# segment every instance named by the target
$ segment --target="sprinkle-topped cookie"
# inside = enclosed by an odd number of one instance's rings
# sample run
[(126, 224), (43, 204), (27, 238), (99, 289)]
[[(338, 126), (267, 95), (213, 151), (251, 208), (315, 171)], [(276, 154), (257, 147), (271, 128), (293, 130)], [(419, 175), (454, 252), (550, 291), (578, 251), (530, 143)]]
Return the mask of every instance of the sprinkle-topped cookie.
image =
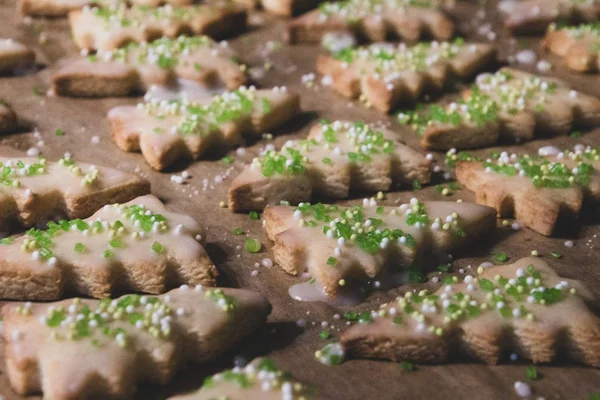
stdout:
[(0, 157), (0, 225), (15, 221), (25, 226), (30, 226), (58, 215), (63, 215), (71, 219), (88, 217), (103, 206), (115, 202), (126, 202), (138, 196), (149, 193), (150, 185), (146, 180), (114, 169), (76, 162), (68, 154), (56, 163), (42, 158), (14, 158)]
[(310, 201), (313, 195), (332, 199), (348, 198), (351, 190), (380, 191), (387, 191), (397, 184), (428, 183), (430, 178), (430, 162), (424, 157), (399, 141), (396, 134), (388, 130), (374, 128), (362, 122), (337, 121), (333, 122), (324, 121), (312, 128), (307, 140), (288, 141), (280, 151), (269, 150), (252, 161), (232, 183), (229, 192), (229, 206), (233, 211), (256, 210), (285, 201), (291, 204), (297, 204)]
[(555, 24), (550, 26), (542, 43), (544, 47), (559, 56), (563, 57), (569, 69), (579, 72), (597, 72), (600, 68), (598, 58), (600, 51), (600, 23), (595, 23), (591, 24), (583, 24), (576, 26), (570, 26), (558, 28)]
[(597, 174), (600, 164), (600, 149), (580, 146), (574, 151), (564, 151), (543, 157), (502, 153), (496, 159), (490, 158), (483, 160), (472, 157), (456, 162), (456, 174), (458, 181), (476, 194), (476, 202), (496, 208), (500, 217), (514, 217), (520, 222), (541, 234), (549, 236), (554, 234), (560, 219), (577, 217), (580, 213), (585, 200), (593, 204), (600, 200), (600, 179)]
[(176, 7), (169, 5), (156, 8), (141, 6), (128, 7), (122, 3), (105, 7), (87, 6), (80, 10), (70, 11), (69, 20), (75, 43), (82, 49), (91, 50), (108, 51), (122, 47), (131, 42), (148, 42), (161, 37), (175, 38), (182, 32), (189, 32), (198, 35), (204, 34), (215, 38), (233, 34), (244, 30), (246, 26), (246, 11), (240, 7), (232, 5), (209, 5), (205, 4), (192, 6)]
[(275, 128), (289, 120), (299, 112), (299, 96), (287, 92), (287, 88), (261, 89), (241, 87), (237, 90), (212, 97), (195, 100), (170, 101), (149, 99), (137, 106), (122, 106), (111, 109), (108, 116), (111, 123), (113, 140), (124, 151), (141, 151), (147, 161), (154, 169), (162, 170), (182, 158), (197, 160), (214, 147), (226, 148), (240, 143), (244, 136), (257, 135)]
[[(417, 294), (410, 292), (372, 311), (370, 317), (342, 334), (341, 340), (344, 348), (351, 356), (429, 363), (441, 363), (456, 355), (456, 349), (464, 349), (464, 353), (490, 364), (496, 364), (508, 348), (535, 362), (550, 362), (561, 353), (593, 367), (600, 367), (600, 319), (589, 310), (582, 299), (591, 297), (579, 282), (561, 278), (540, 258), (524, 258), (513, 264), (480, 269), (477, 275), (470, 275), (443, 286), (433, 294), (423, 290)], [(561, 349), (570, 349), (563, 353)]]
[(312, 397), (310, 388), (293, 380), (289, 374), (280, 370), (272, 359), (265, 358), (257, 358), (245, 367), (238, 367), (218, 373), (206, 379), (201, 389), (195, 393), (172, 397), (168, 400), (197, 400), (216, 399), (239, 400), (304, 400)]
[(491, 46), (483, 44), (469, 44), (460, 39), (451, 42), (425, 42), (409, 47), (403, 43), (398, 45), (386, 44), (374, 44), (367, 47), (347, 48), (329, 56), (320, 55), (317, 61), (317, 71), (326, 76), (331, 76), (333, 88), (345, 96), (353, 98), (359, 97), (369, 105), (386, 113), (400, 103), (415, 102), (425, 91), (441, 91), (449, 79), (454, 78), (465, 79), (485, 66), (496, 54)]
[(107, 205), (88, 219), (61, 220), (57, 223), (49, 222), (46, 230), (31, 228), (23, 236), (5, 238), (0, 241), (0, 274), (4, 283), (0, 289), (0, 298), (22, 300), (57, 300), (66, 292), (73, 292), (98, 298), (109, 296), (113, 292), (131, 290), (152, 293), (162, 293), (169, 287), (180, 283), (214, 285), (217, 271), (203, 248), (203, 230), (191, 217), (168, 212), (159, 200), (149, 194), (125, 204)]
[(321, 41), (324, 35), (330, 32), (345, 32), (365, 41), (376, 42), (384, 41), (391, 36), (414, 42), (420, 39), (425, 32), (437, 40), (449, 40), (454, 34), (454, 24), (441, 10), (443, 6), (443, 2), (436, 0), (345, 0), (338, 2), (330, 2), (322, 3), (318, 9), (307, 13), (299, 17), (288, 24), (288, 40), (293, 43)]
[(570, 23), (584, 20), (589, 22), (596, 21), (600, 18), (600, 1), (596, 0), (526, 0), (522, 1), (504, 0), (499, 3), (499, 8), (505, 15), (504, 26), (513, 32), (526, 34), (541, 33), (552, 23)]
[(0, 38), (0, 75), (16, 73), (18, 69), (25, 69), (31, 67), (35, 61), (35, 53), (27, 46), (12, 39), (6, 39)]
[(411, 126), (422, 137), (421, 144), (423, 148), (441, 150), (471, 148), (494, 145), (500, 138), (508, 138), (515, 141), (532, 140), (536, 134), (568, 134), (573, 126), (592, 127), (600, 124), (600, 100), (571, 89), (566, 83), (555, 79), (545, 78), (509, 68), (504, 68), (494, 74), (482, 74), (477, 78), (477, 82), (470, 90), (465, 92), (462, 99), (445, 106), (434, 105), (427, 107), (421, 106), (414, 112), (402, 112), (398, 116), (399, 123)]
[(302, 203), (298, 207), (284, 206), (266, 207), (264, 216), (267, 235), (275, 242), (274, 250), (275, 260), (286, 272), (296, 275), (308, 272), (313, 279), (309, 282), (290, 291), (291, 296), (304, 300), (312, 300), (334, 298), (341, 294), (343, 289), (353, 287), (358, 290), (368, 282), (378, 281), (389, 284), (401, 277), (403, 267), (412, 266), (417, 259), (426, 254), (434, 254), (452, 250), (466, 243), (471, 243), (495, 227), (495, 212), (491, 208), (468, 203), (440, 202), (421, 202), (416, 199), (396, 207), (381, 206), (373, 199), (365, 199), (362, 205), (347, 207), (332, 205)]
[(205, 36), (186, 37), (181, 36), (175, 39), (162, 38), (149, 43), (140, 43), (133, 42), (124, 47), (114, 50), (100, 51), (96, 54), (72, 60), (59, 69), (52, 78), (53, 91), (58, 95), (96, 97), (127, 95), (147, 90), (152, 84), (167, 86), (172, 85), (180, 78), (201, 83), (208, 87), (226, 87), (234, 90), (246, 82), (247, 78), (237, 60), (236, 53), (230, 49), (227, 42), (217, 43)]
[(188, 362), (208, 362), (233, 346), (264, 323), (270, 309), (267, 299), (258, 293), (239, 289), (210, 289), (199, 286), (183, 286), (160, 296), (129, 295), (116, 299), (90, 300), (77, 298), (48, 304), (21, 303), (8, 305), (3, 308), (4, 327), (3, 331), (7, 356), (7, 375), (14, 390), (23, 395), (43, 393), (45, 398), (64, 400), (87, 397), (110, 399), (130, 398), (137, 383), (144, 382), (167, 384), (178, 370)]
[(18, 123), (17, 115), (16, 114), (9, 105), (4, 99), (0, 98), (0, 134), (9, 133), (17, 129)]
[[(107, 6), (118, 4), (122, 0), (17, 0), (17, 7), (22, 15), (41, 17), (62, 17), (68, 15), (69, 11), (77, 10), (92, 4)], [(184, 6), (193, 3), (193, 0), (127, 0), (126, 3), (132, 5), (143, 6), (155, 8), (167, 4), (174, 6)]]

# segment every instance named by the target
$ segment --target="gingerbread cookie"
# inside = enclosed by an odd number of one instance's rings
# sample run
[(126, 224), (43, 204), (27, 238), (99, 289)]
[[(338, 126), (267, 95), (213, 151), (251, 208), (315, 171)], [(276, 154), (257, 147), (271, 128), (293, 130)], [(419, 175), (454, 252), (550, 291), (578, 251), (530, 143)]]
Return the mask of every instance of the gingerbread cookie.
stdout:
[(0, 39), (0, 75), (16, 73), (20, 69), (30, 68), (35, 63), (35, 53), (25, 45), (11, 39)]
[(374, 191), (388, 191), (398, 184), (429, 183), (431, 169), (430, 162), (422, 155), (399, 141), (395, 133), (385, 129), (379, 130), (361, 122), (336, 121), (332, 123), (323, 122), (313, 127), (307, 140), (288, 141), (281, 151), (269, 151), (253, 160), (232, 183), (229, 192), (229, 207), (234, 211), (261, 210), (268, 205), (279, 204), (282, 200), (294, 205), (312, 200), (313, 196), (330, 199), (339, 199), (348, 198), (351, 190)]
[(499, 3), (499, 8), (505, 15), (504, 26), (514, 33), (527, 34), (542, 33), (551, 24), (555, 22), (565, 22), (569, 23), (580, 22), (592, 22), (600, 19), (600, 1), (596, 0), (524, 0), (522, 1), (506, 0)]
[(561, 152), (556, 155), (544, 157), (521, 156), (504, 152), (496, 159), (461, 161), (456, 162), (456, 175), (459, 182), (474, 192), (478, 203), (494, 207), (500, 217), (515, 217), (519, 222), (544, 235), (549, 236), (555, 233), (557, 225), (563, 218), (572, 219), (580, 214), (584, 201), (596, 205), (600, 200), (600, 178), (597, 172), (600, 168), (600, 149), (589, 147), (583, 150)]
[(600, 24), (584, 24), (576, 26), (559, 28), (554, 25), (550, 26), (542, 43), (543, 47), (555, 54), (563, 58), (569, 69), (578, 72), (597, 72), (600, 68), (598, 57), (600, 50)]
[(424, 256), (453, 250), (462, 245), (473, 242), (496, 227), (495, 212), (492, 208), (469, 203), (443, 202), (421, 202), (416, 199), (396, 207), (378, 206), (375, 200), (365, 200), (363, 205), (350, 207), (331, 205), (302, 203), (298, 207), (284, 206), (267, 207), (264, 214), (265, 228), (268, 237), (274, 241), (274, 261), (293, 276), (307, 272), (313, 278), (309, 282), (293, 287), (290, 291), (291, 296), (301, 300), (322, 300), (356, 295), (369, 282), (378, 281), (383, 284), (402, 280), (402, 270), (390, 267), (409, 266)]
[(4, 99), (0, 99), (0, 134), (9, 133), (17, 129), (18, 123), (17, 115), (12, 109), (5, 101)]
[(494, 58), (496, 52), (492, 46), (484, 44), (469, 44), (460, 39), (450, 42), (420, 43), (409, 48), (403, 43), (398, 45), (388, 44), (374, 44), (367, 47), (347, 48), (338, 52), (331, 56), (320, 55), (317, 60), (317, 72), (332, 78), (332, 87), (346, 97), (355, 98), (359, 97), (370, 105), (381, 111), (387, 112), (401, 103), (415, 102), (425, 92), (440, 92), (450, 79), (457, 78), (463, 80), (480, 70)]
[(72, 292), (97, 298), (108, 297), (114, 292), (131, 291), (154, 293), (162, 293), (168, 288), (180, 283), (214, 285), (217, 271), (202, 245), (203, 235), (201, 227), (189, 216), (168, 212), (160, 201), (149, 194), (124, 204), (107, 205), (87, 219), (62, 220), (57, 223), (49, 222), (47, 230), (31, 229), (23, 236), (6, 238), (0, 241), (0, 276), (3, 283), (0, 289), (0, 298), (22, 300), (55, 300), (61, 298), (65, 292)]
[(52, 81), (52, 89), (57, 95), (95, 97), (123, 96), (147, 90), (153, 84), (166, 86), (173, 85), (179, 78), (198, 82), (209, 87), (226, 87), (233, 90), (246, 83), (247, 78), (237, 60), (236, 53), (228, 47), (227, 42), (217, 43), (205, 36), (187, 37), (181, 36), (176, 39), (162, 38), (150, 43), (131, 43), (127, 46), (116, 50), (101, 51), (94, 55), (73, 60), (67, 63), (54, 74)]
[(136, 106), (122, 106), (111, 109), (108, 115), (111, 126), (112, 137), (118, 147), (125, 151), (141, 151), (148, 163), (156, 170), (162, 170), (183, 158), (196, 160), (204, 156), (208, 150), (213, 151), (217, 148), (228, 148), (241, 142), (244, 136), (256, 136), (275, 128), (289, 120), (299, 112), (299, 96), (287, 92), (286, 88), (262, 89), (241, 87), (240, 89), (210, 98), (200, 98), (196, 100), (169, 101), (149, 100)]
[[(112, 4), (116, 4), (120, 1), (92, 0), (17, 0), (17, 8), (22, 15), (38, 17), (62, 17), (67, 15), (70, 11), (82, 9), (85, 6), (95, 4), (109, 6)], [(153, 8), (168, 4), (175, 7), (188, 5), (193, 3), (193, 0), (127, 0), (125, 3), (140, 6), (144, 6)]]
[(14, 390), (21, 395), (43, 393), (44, 398), (59, 400), (91, 398), (114, 399), (130, 398), (134, 394), (136, 383), (168, 384), (177, 371), (190, 362), (209, 362), (253, 332), (263, 324), (271, 308), (265, 297), (255, 292), (239, 289), (207, 289), (199, 285), (194, 288), (183, 286), (160, 296), (127, 295), (118, 299), (89, 300), (76, 298), (48, 304), (32, 303), (6, 305), (3, 309), (4, 326), (3, 334), (6, 345), (7, 375)]
[(56, 215), (65, 216), (71, 219), (88, 217), (105, 205), (117, 202), (125, 202), (150, 192), (150, 185), (148, 181), (114, 169), (79, 163), (67, 156), (55, 163), (40, 157), (12, 158), (0, 157), (0, 225), (15, 221), (26, 227), (52, 219)]
[(445, 285), (433, 294), (423, 291), (418, 294), (410, 293), (373, 311), (371, 320), (354, 326), (342, 334), (341, 341), (346, 352), (353, 357), (380, 358), (397, 361), (408, 360), (423, 363), (442, 363), (460, 352), (490, 364), (497, 364), (507, 349), (535, 363), (551, 362), (559, 355), (564, 355), (591, 366), (600, 367), (600, 319), (589, 310), (584, 301), (590, 298), (589, 292), (577, 281), (561, 278), (540, 258), (524, 258), (513, 264), (490, 267), (475, 276), (468, 275), (460, 282)]
[(246, 9), (230, 4), (216, 5), (206, 4), (182, 7), (173, 7), (169, 5), (157, 8), (134, 6), (130, 8), (123, 3), (115, 6), (107, 7), (86, 6), (80, 10), (71, 11), (68, 16), (74, 41), (80, 48), (89, 50), (108, 51), (122, 47), (131, 42), (147, 42), (164, 37), (175, 38), (183, 33), (197, 35), (205, 35), (215, 38), (231, 36), (246, 29)]
[(292, 43), (309, 43), (320, 42), (327, 33), (336, 32), (343, 32), (356, 37), (359, 41), (368, 42), (381, 42), (392, 37), (414, 42), (425, 36), (430, 36), (437, 40), (448, 40), (454, 35), (454, 23), (442, 12), (442, 2), (437, 0), (346, 0), (342, 1), (322, 3), (317, 10), (311, 11), (297, 18), (287, 25), (287, 39)]
[(201, 400), (216, 399), (239, 400), (299, 400), (311, 398), (312, 391), (304, 385), (295, 381), (286, 373), (280, 370), (272, 359), (265, 358), (259, 358), (242, 368), (238, 367), (218, 373), (206, 379), (201, 389), (195, 393), (171, 397), (167, 400)]
[(415, 112), (403, 112), (398, 115), (399, 122), (410, 126), (422, 137), (421, 146), (426, 149), (440, 150), (473, 148), (495, 145), (501, 138), (516, 142), (534, 139), (538, 135), (564, 135), (570, 132), (574, 126), (589, 127), (600, 125), (600, 100), (571, 89), (566, 83), (555, 79), (543, 77), (508, 68), (504, 68), (494, 74), (483, 74), (478, 77), (475, 85), (463, 94), (463, 98), (446, 106), (433, 105), (428, 107), (418, 107)]

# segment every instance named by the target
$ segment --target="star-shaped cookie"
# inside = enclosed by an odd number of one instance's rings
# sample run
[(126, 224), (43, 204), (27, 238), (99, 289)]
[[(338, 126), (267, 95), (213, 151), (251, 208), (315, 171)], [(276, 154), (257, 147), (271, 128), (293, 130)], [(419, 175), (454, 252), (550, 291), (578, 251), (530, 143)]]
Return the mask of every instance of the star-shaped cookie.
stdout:
[(273, 250), (275, 262), (292, 275), (307, 273), (312, 277), (311, 281), (296, 289), (303, 294), (294, 296), (295, 289), (290, 291), (291, 296), (305, 300), (309, 297), (322, 300), (333, 299), (341, 294), (354, 295), (370, 282), (377, 281), (387, 284), (401, 279), (404, 268), (414, 265), (417, 260), (423, 261), (424, 257), (453, 250), (467, 243), (472, 243), (496, 227), (495, 212), (492, 208), (471, 203), (441, 202), (421, 202), (416, 199), (396, 207), (378, 206), (376, 201), (365, 199), (363, 205), (347, 207), (332, 205), (302, 203), (298, 207), (286, 206), (266, 207), (264, 215), (264, 227), (269, 238), (275, 242)]
[(584, 24), (575, 26), (559, 27), (552, 25), (549, 27), (542, 45), (551, 52), (563, 58), (568, 68), (577, 72), (597, 72), (600, 68), (598, 57), (600, 50), (600, 23)]
[(585, 201), (596, 205), (600, 199), (600, 178), (597, 173), (600, 168), (600, 149), (588, 147), (574, 151), (566, 151), (550, 156), (543, 157), (510, 155), (504, 151), (497, 159), (462, 161), (456, 162), (456, 179), (475, 194), (477, 202), (495, 208), (499, 217), (513, 217), (526, 226), (546, 236), (555, 234), (557, 226), (562, 220), (571, 220), (579, 216)]
[(229, 190), (229, 207), (234, 211), (262, 210), (265, 206), (279, 204), (282, 200), (294, 205), (304, 202), (309, 202), (314, 197), (333, 199), (347, 198), (351, 191), (388, 191), (398, 184), (429, 183), (431, 170), (430, 162), (422, 155), (399, 141), (396, 133), (385, 129), (377, 129), (362, 122), (336, 121), (319, 123), (312, 128), (307, 140), (288, 141), (281, 151), (269, 151), (257, 158), (234, 179)]
[(430, 36), (437, 40), (448, 40), (454, 35), (454, 24), (443, 12), (443, 1), (431, 0), (345, 0), (343, 1), (322, 3), (318, 9), (309, 12), (291, 21), (287, 27), (287, 38), (292, 43), (320, 42), (327, 33), (334, 32), (338, 33), (343, 32), (356, 37), (359, 41), (368, 42), (381, 42), (391, 37), (399, 38), (405, 41), (415, 42), (424, 36)]
[(289, 374), (280, 370), (272, 359), (261, 357), (242, 368), (238, 367), (218, 373), (206, 379), (201, 389), (194, 393), (190, 394), (171, 397), (167, 400), (201, 400), (216, 399), (239, 400), (304, 400), (312, 397), (310, 388), (292, 379)]
[(73, 59), (64, 64), (52, 77), (52, 89), (55, 94), (66, 96), (105, 97), (124, 96), (146, 91), (153, 84), (171, 87), (179, 78), (201, 83), (210, 88), (218, 88), (225, 87), (233, 90), (246, 83), (247, 78), (238, 62), (236, 53), (224, 41), (220, 44), (205, 36), (197, 36), (191, 37), (181, 36), (175, 39), (162, 38), (149, 43), (131, 43), (125, 47), (116, 50), (102, 51), (90, 56)]
[(241, 7), (227, 3), (175, 7), (168, 5), (156, 8), (140, 6), (129, 7), (122, 3), (108, 7), (86, 6), (80, 10), (74, 10), (69, 13), (69, 22), (75, 43), (80, 49), (106, 51), (113, 50), (124, 46), (131, 42), (150, 42), (162, 37), (175, 38), (182, 34), (205, 35), (215, 38), (222, 38), (246, 30), (246, 10)]
[(365, 47), (347, 48), (332, 55), (319, 55), (316, 69), (320, 74), (332, 77), (332, 88), (347, 97), (354, 98), (360, 97), (363, 101), (381, 111), (387, 112), (399, 105), (414, 102), (426, 92), (440, 92), (451, 79), (465, 80), (488, 64), (495, 57), (495, 49), (490, 45), (465, 43), (461, 38), (451, 42), (424, 42), (408, 47), (404, 43), (396, 45), (387, 43), (379, 43)]
[(415, 112), (403, 112), (398, 115), (399, 122), (411, 127), (422, 137), (421, 146), (426, 149), (447, 150), (452, 148), (463, 149), (490, 146), (501, 140), (520, 141), (531, 140), (537, 136), (564, 135), (570, 132), (573, 127), (591, 127), (600, 125), (600, 100), (571, 89), (566, 83), (556, 79), (543, 77), (510, 68), (503, 68), (494, 74), (483, 74), (478, 76), (476, 85), (463, 93), (463, 98), (446, 106), (435, 105), (418, 107)]
[(470, 356), (490, 364), (497, 364), (506, 351), (510, 350), (535, 363), (551, 362), (560, 354), (595, 367), (600, 367), (600, 319), (589, 310), (583, 301), (589, 299), (589, 292), (577, 281), (561, 278), (540, 258), (524, 258), (512, 264), (501, 265), (484, 269), (476, 275), (468, 275), (459, 282), (445, 285), (433, 294), (423, 291), (418, 294), (410, 292), (394, 301), (383, 305), (371, 313), (372, 317), (363, 323), (354, 326), (342, 334), (341, 342), (348, 355), (360, 358), (379, 358), (397, 361), (412, 361), (422, 363), (442, 363), (460, 353)]
[(8, 133), (12, 132), (17, 129), (18, 123), (17, 115), (7, 103), (4, 99), (0, 99), (0, 134)]
[(154, 196), (148, 195), (135, 199), (129, 203), (107, 205), (87, 219), (62, 220), (57, 223), (50, 222), (46, 230), (30, 229), (23, 236), (0, 239), (0, 276), (3, 283), (0, 289), (0, 298), (20, 300), (59, 300), (66, 293), (76, 293), (97, 298), (107, 297), (114, 293), (126, 291), (162, 293), (169, 288), (182, 283), (214, 286), (218, 272), (203, 247), (203, 231), (199, 224), (188, 216), (167, 211), (162, 203)]
[(57, 216), (63, 216), (72, 219), (88, 217), (106, 204), (125, 202), (150, 192), (149, 182), (134, 175), (128, 174), (115, 169), (76, 162), (71, 157), (65, 157), (56, 162), (49, 161), (41, 157), (36, 158), (32, 157), (16, 158), (0, 157), (0, 226), (15, 221), (24, 226), (29, 227), (49, 220)]
[(500, 9), (505, 15), (504, 26), (514, 33), (527, 34), (542, 33), (551, 24), (557, 22), (563, 23), (586, 22), (592, 22), (600, 19), (600, 1), (596, 0), (528, 0), (518, 1), (510, 0), (500, 2)]
[(194, 160), (200, 159), (209, 151), (216, 151), (240, 144), (245, 136), (255, 136), (279, 127), (296, 115), (299, 111), (299, 96), (288, 92), (286, 88), (260, 89), (242, 87), (237, 90), (212, 97), (201, 97), (196, 100), (170, 101), (149, 99), (137, 106), (121, 106), (111, 109), (108, 115), (113, 140), (123, 151), (141, 151), (149, 165), (156, 170), (163, 170), (181, 159)]
[(66, 400), (89, 398), (116, 399), (131, 398), (138, 383), (168, 384), (176, 372), (190, 362), (209, 362), (253, 332), (263, 324), (271, 308), (265, 297), (255, 292), (239, 289), (210, 289), (199, 286), (193, 287), (183, 286), (160, 296), (129, 295), (116, 299), (90, 300), (76, 298), (53, 303), (26, 303), (6, 305), (3, 309), (4, 328), (3, 333), (6, 349), (7, 375), (14, 390), (21, 395), (43, 393), (45, 399)]
[(11, 74), (30, 67), (35, 63), (35, 53), (27, 46), (12, 39), (6, 39), (0, 38), (0, 75)]

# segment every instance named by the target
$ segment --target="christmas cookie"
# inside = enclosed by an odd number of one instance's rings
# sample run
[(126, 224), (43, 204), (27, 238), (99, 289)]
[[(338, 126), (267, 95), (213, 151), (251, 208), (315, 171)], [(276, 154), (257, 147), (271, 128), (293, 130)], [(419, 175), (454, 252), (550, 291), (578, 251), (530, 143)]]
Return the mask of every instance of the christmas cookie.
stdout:
[(571, 89), (566, 83), (555, 79), (543, 77), (508, 68), (504, 68), (494, 74), (483, 74), (478, 77), (475, 85), (463, 94), (463, 98), (446, 106), (437, 105), (417, 107), (417, 111), (399, 113), (398, 118), (400, 123), (410, 126), (422, 137), (421, 146), (426, 149), (440, 150), (474, 148), (494, 145), (502, 139), (519, 142), (532, 139), (536, 136), (564, 135), (570, 132), (574, 126), (589, 127), (600, 125), (600, 100)]
[(307, 273), (313, 278), (308, 282), (294, 287), (289, 291), (292, 296), (303, 300), (331, 299), (341, 296), (354, 296), (370, 282), (377, 281), (384, 285), (396, 281), (400, 285), (404, 267), (414, 265), (417, 260), (423, 261), (424, 256), (453, 250), (467, 243), (472, 243), (496, 227), (495, 212), (492, 208), (471, 203), (441, 202), (421, 202), (416, 199), (397, 207), (379, 206), (375, 200), (365, 200), (363, 205), (344, 207), (332, 205), (302, 203), (298, 207), (286, 206), (267, 207), (264, 214), (265, 228), (268, 237), (274, 241), (274, 261), (292, 276)]
[[(62, 17), (67, 15), (71, 11), (80, 9), (87, 5), (98, 4), (109, 6), (112, 4), (118, 4), (120, 0), (116, 1), (110, 0), (45, 0), (17, 0), (17, 7), (19, 11), (22, 15), (38, 17)], [(188, 5), (193, 3), (193, 0), (127, 0), (126, 3), (129, 4), (154, 8), (163, 5), (168, 4), (175, 7)]]
[(557, 224), (564, 219), (572, 219), (580, 215), (584, 201), (596, 205), (600, 199), (600, 178), (597, 172), (600, 168), (600, 149), (588, 147), (574, 151), (564, 151), (551, 156), (541, 157), (503, 153), (496, 159), (478, 160), (474, 158), (456, 162), (456, 175), (459, 182), (475, 193), (477, 202), (495, 208), (500, 217), (515, 217), (519, 222), (544, 235), (549, 236), (556, 233)]
[(590, 22), (597, 21), (600, 17), (600, 1), (596, 0), (528, 0), (518, 1), (511, 0), (500, 2), (500, 9), (505, 15), (504, 26), (514, 33), (531, 34), (544, 32), (549, 25), (555, 22), (569, 23), (578, 22)]
[(317, 60), (317, 72), (332, 78), (332, 87), (345, 96), (352, 98), (360, 97), (368, 104), (381, 111), (387, 112), (401, 103), (415, 102), (425, 92), (440, 92), (449, 80), (457, 78), (463, 80), (480, 70), (494, 58), (495, 50), (490, 45), (465, 43), (461, 38), (452, 42), (443, 42), (421, 43), (408, 48), (405, 44), (374, 44), (367, 47), (347, 48), (330, 56), (320, 55)]
[(71, 299), (53, 303), (26, 303), (6, 305), (3, 309), (5, 350), (7, 367), (6, 371), (12, 388), (21, 395), (43, 393), (45, 399), (66, 400), (89, 398), (114, 399), (132, 398), (137, 384), (148, 383), (165, 385), (172, 380), (176, 372), (191, 362), (209, 362), (238, 343), (262, 325), (270, 311), (270, 305), (265, 297), (255, 292), (239, 289), (208, 289), (199, 285), (191, 288), (185, 285), (160, 296), (129, 295), (113, 300)]
[(257, 90), (253, 88), (242, 88), (213, 97), (187, 101), (148, 100), (135, 106), (121, 106), (111, 109), (108, 115), (113, 139), (119, 148), (125, 151), (141, 151), (148, 163), (156, 170), (162, 170), (183, 158), (196, 160), (204, 156), (206, 152), (221, 148), (227, 148), (240, 143), (245, 136), (256, 136), (275, 128), (289, 120), (299, 112), (299, 97), (283, 88)]
[(0, 276), (3, 283), (0, 289), (0, 298), (20, 300), (58, 300), (66, 293), (76, 293), (97, 298), (107, 297), (116, 292), (126, 291), (160, 293), (175, 285), (184, 283), (191, 284), (215, 285), (217, 271), (203, 247), (202, 229), (191, 217), (167, 211), (159, 200), (149, 194), (124, 204), (107, 205), (87, 219), (62, 220), (57, 223), (49, 222), (46, 230), (31, 228), (24, 236), (4, 238), (0, 242)]
[(10, 133), (16, 129), (18, 125), (18, 121), (16, 113), (12, 109), (3, 99), (0, 99), (0, 134), (6, 133)]
[(558, 28), (554, 25), (551, 25), (542, 44), (547, 49), (553, 53), (563, 58), (569, 69), (578, 72), (597, 72), (599, 68), (598, 54), (600, 53), (600, 24), (596, 23), (594, 24), (584, 24), (576, 26)]
[(42, 158), (14, 158), (0, 157), (0, 225), (15, 221), (27, 227), (52, 219), (56, 215), (65, 216), (72, 219), (88, 217), (105, 205), (117, 202), (125, 202), (150, 192), (150, 184), (146, 180), (114, 169), (76, 162), (67, 155), (56, 163)]
[(589, 292), (577, 281), (561, 278), (540, 258), (524, 258), (513, 264), (496, 266), (481, 270), (476, 276), (470, 275), (443, 286), (435, 294), (424, 291), (417, 294), (411, 292), (373, 311), (370, 318), (342, 333), (341, 341), (347, 354), (360, 358), (379, 358), (397, 361), (409, 360), (421, 363), (442, 363), (461, 353), (491, 364), (497, 364), (505, 353), (510, 350), (535, 363), (550, 362), (562, 355), (595, 367), (600, 367), (600, 319), (589, 310), (584, 301), (590, 298)]
[(359, 41), (374, 42), (380, 42), (392, 37), (414, 42), (425, 36), (429, 36), (437, 40), (448, 40), (454, 35), (454, 23), (443, 13), (441, 1), (434, 0), (345, 0), (343, 1), (322, 3), (317, 10), (311, 11), (297, 18), (288, 24), (287, 31), (288, 40), (292, 43), (315, 42), (320, 42), (327, 33), (333, 32), (338, 33), (343, 32), (356, 37)]
[(206, 4), (181, 7), (173, 7), (169, 5), (157, 8), (139, 6), (127, 7), (124, 3), (115, 6), (107, 7), (86, 6), (80, 10), (74, 10), (69, 13), (69, 21), (74, 40), (78, 47), (89, 50), (108, 51), (123, 47), (131, 42), (147, 42), (164, 37), (175, 38), (182, 34), (205, 35), (216, 38), (231, 36), (244, 30), (246, 26), (246, 12), (243, 8), (233, 5), (210, 5)]
[(221, 372), (206, 379), (201, 389), (191, 394), (171, 397), (167, 400), (201, 400), (216, 399), (239, 400), (301, 400), (311, 398), (312, 391), (304, 385), (293, 380), (290, 375), (280, 370), (272, 359), (265, 358), (258, 358), (243, 368), (239, 367)]
[(395, 133), (385, 129), (375, 129), (361, 122), (336, 121), (332, 123), (323, 122), (313, 127), (307, 140), (288, 141), (281, 151), (269, 151), (253, 160), (232, 183), (229, 192), (229, 207), (234, 211), (261, 210), (268, 205), (273, 205), (285, 201), (295, 205), (304, 202), (309, 202), (314, 197), (333, 199), (347, 198), (351, 191), (387, 191), (399, 184), (428, 183), (430, 179), (431, 166), (429, 161), (422, 155), (399, 141)]
[(35, 53), (25, 45), (11, 39), (4, 39), (0, 38), (0, 75), (11, 74), (19, 69), (31, 67), (35, 61)]
[(139, 44), (134, 42), (120, 49), (99, 52), (93, 55), (76, 59), (68, 62), (53, 75), (52, 88), (57, 95), (95, 97), (123, 96), (144, 91), (152, 84), (167, 86), (172, 85), (180, 78), (201, 83), (208, 87), (225, 87), (235, 89), (247, 82), (247, 77), (238, 63), (236, 53), (228, 47), (227, 42), (217, 43), (205, 36), (186, 37), (181, 36), (176, 39), (162, 38), (152, 42)]

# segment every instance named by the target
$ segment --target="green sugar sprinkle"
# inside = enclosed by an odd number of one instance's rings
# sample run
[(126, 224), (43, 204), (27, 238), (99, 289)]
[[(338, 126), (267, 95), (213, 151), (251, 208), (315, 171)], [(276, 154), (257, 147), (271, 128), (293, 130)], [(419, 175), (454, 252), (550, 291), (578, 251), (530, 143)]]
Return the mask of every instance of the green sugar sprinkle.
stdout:
[(164, 249), (163, 245), (162, 245), (157, 241), (155, 241), (152, 245), (151, 247), (154, 252), (158, 254), (159, 254), (163, 253), (165, 249)]
[(527, 367), (525, 371), (525, 374), (528, 380), (537, 380), (540, 378), (537, 368), (532, 366), (533, 367)]
[(251, 253), (256, 253), (260, 251), (262, 247), (262, 246), (261, 242), (257, 239), (248, 239), (245, 241), (244, 248), (245, 250)]

